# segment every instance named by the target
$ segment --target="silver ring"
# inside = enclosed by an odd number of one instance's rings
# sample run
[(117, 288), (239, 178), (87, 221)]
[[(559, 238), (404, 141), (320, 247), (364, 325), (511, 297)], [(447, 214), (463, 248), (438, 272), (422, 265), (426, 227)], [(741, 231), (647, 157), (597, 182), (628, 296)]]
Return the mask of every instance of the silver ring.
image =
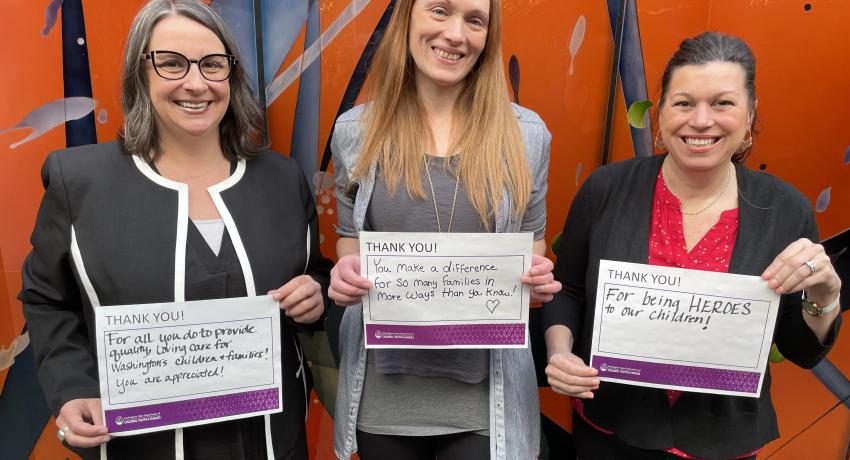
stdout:
[(810, 270), (811, 271), (810, 275), (814, 275), (816, 273), (817, 269), (816, 265), (815, 264), (812, 260), (809, 260), (804, 263)]
[(57, 436), (60, 441), (61, 442), (65, 442), (65, 437), (66, 433), (70, 431), (70, 427), (67, 425), (57, 431)]

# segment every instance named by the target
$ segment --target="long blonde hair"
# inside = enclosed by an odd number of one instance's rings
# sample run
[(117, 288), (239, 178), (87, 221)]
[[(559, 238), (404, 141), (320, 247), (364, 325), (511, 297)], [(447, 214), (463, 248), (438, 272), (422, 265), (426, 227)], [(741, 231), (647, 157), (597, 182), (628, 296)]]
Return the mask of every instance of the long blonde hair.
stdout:
[[(513, 200), (513, 207), (517, 217), (524, 213), (531, 195), (531, 179), (517, 119), (509, 100), (501, 50), (501, 0), (490, 0), (490, 15), (487, 39), (476, 64), (469, 74), (455, 107), (455, 117), (462, 122), (451, 143), (450, 152), (459, 152), (459, 170), (465, 183), (469, 199), (487, 230), (496, 206), (503, 198), (504, 186)], [(410, 54), (408, 41), (413, 0), (398, 0), (383, 38), (377, 49), (369, 71), (369, 105), (365, 115), (365, 137), (354, 171), (355, 180), (364, 177), (373, 163), (377, 162), (384, 176), (390, 193), (394, 193), (402, 180), (410, 197), (425, 198), (421, 177), (422, 157), (426, 149), (423, 133), (431, 134), (425, 111), (418, 98), (415, 83), (415, 64)]]

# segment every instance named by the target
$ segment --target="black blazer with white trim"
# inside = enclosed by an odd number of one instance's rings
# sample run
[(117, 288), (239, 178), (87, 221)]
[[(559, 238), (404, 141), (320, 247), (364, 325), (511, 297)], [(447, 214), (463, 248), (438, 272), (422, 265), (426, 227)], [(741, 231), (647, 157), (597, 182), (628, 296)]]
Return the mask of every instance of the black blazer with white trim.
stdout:
[[(95, 355), (93, 306), (165, 302), (185, 299), (185, 261), (188, 220), (188, 192), (184, 185), (163, 178), (138, 157), (124, 154), (115, 141), (50, 153), (41, 172), (45, 191), (31, 240), (33, 248), (22, 268), (23, 286), (20, 294), (38, 367), (39, 380), (54, 415), (68, 400), (100, 397)], [(262, 295), (305, 273), (319, 281), (326, 293), (331, 263), (320, 254), (317, 215), (307, 180), (294, 161), (273, 152), (265, 152), (254, 158), (239, 161), (229, 179), (209, 189), (224, 222), (246, 279), (247, 295)], [(302, 327), (287, 319), (281, 320), (284, 413), (272, 415), (267, 444), (273, 443), (277, 459), (282, 457), (303, 435), (306, 402), (311, 384), (295, 330)], [(121, 444), (126, 439), (150, 436), (141, 458), (175, 458), (174, 432), (111, 440), (108, 444), (110, 458), (131, 458)], [(85, 458), (97, 454), (91, 451), (82, 453)]]
[[(574, 352), (587, 362), (591, 345), (599, 263), (601, 259), (640, 263), (647, 263), (654, 186), (664, 155), (620, 162), (599, 168), (586, 180), (574, 199), (565, 224), (554, 270), (555, 277), (563, 283), (563, 289), (542, 310), (544, 330), (556, 324), (567, 325), (574, 335)], [(767, 371), (760, 398), (736, 397), (685, 392), (671, 409), (664, 392), (658, 389), (602, 382), (593, 399), (584, 400), (585, 415), (633, 446), (648, 449), (675, 447), (702, 459), (729, 459), (757, 449), (778, 436), (776, 417), (770, 397), (770, 375)], [(788, 244), (803, 237), (818, 241), (817, 227), (810, 204), (800, 192), (777, 178), (736, 165), (739, 194), (739, 229), (729, 268), (730, 273), (759, 275)], [(804, 321), (800, 303), (801, 294), (782, 295), (774, 339), (785, 358), (805, 368), (814, 367), (831, 349), (841, 323), (839, 316), (825, 344), (821, 345)]]

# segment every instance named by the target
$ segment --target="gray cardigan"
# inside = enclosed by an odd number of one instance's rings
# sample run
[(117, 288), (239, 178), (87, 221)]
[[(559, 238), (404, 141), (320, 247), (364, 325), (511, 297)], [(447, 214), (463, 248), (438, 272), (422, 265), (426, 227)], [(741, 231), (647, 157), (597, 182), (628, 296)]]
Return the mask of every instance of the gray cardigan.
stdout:
[[(535, 459), (539, 452), (539, 404), (534, 366), (530, 349), (496, 349), (490, 353), (490, 459)], [(337, 457), (348, 460), (357, 449), (356, 427), (366, 368), (366, 350), (364, 346), (362, 305), (355, 305), (346, 309), (339, 331), (340, 369), (336, 405), (334, 446)], [(351, 219), (355, 226), (351, 230), (344, 225), (336, 228), (340, 236), (356, 238), (363, 227), (375, 181), (376, 165), (372, 165), (367, 176), (361, 179), (353, 197), (346, 193), (359, 152), (363, 137), (361, 119), (364, 106), (358, 106), (340, 116), (336, 123), (331, 147), (333, 155), (336, 182), (338, 217), (341, 222)], [(532, 192), (529, 207), (545, 206), (551, 135), (538, 114), (514, 104), (532, 177)], [(519, 232), (523, 220), (515, 217), (509, 194), (505, 194), (497, 209), (495, 232)], [(545, 227), (545, 211), (535, 226)]]

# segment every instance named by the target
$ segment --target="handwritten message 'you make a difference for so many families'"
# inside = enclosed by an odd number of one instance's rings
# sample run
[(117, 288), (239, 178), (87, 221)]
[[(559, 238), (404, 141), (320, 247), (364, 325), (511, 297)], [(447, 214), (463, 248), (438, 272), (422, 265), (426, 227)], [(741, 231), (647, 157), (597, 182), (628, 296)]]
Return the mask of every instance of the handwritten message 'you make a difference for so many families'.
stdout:
[(137, 305), (100, 307), (96, 309), (97, 343), (102, 405), (106, 422), (111, 434), (133, 434), (281, 411), (279, 306), (269, 296), (247, 298)]
[(599, 370), (599, 379), (661, 388), (755, 397), (759, 394), (773, 333), (780, 297), (759, 277), (654, 266), (602, 260), (600, 264), (590, 365)]
[(527, 332), (529, 289), (521, 283), (521, 277), (531, 266), (532, 233), (488, 234), (473, 233), (461, 234), (360, 232), (361, 274), (373, 282), (373, 287), (363, 299), (364, 324), (367, 348), (476, 348), (523, 347), (527, 345)]

